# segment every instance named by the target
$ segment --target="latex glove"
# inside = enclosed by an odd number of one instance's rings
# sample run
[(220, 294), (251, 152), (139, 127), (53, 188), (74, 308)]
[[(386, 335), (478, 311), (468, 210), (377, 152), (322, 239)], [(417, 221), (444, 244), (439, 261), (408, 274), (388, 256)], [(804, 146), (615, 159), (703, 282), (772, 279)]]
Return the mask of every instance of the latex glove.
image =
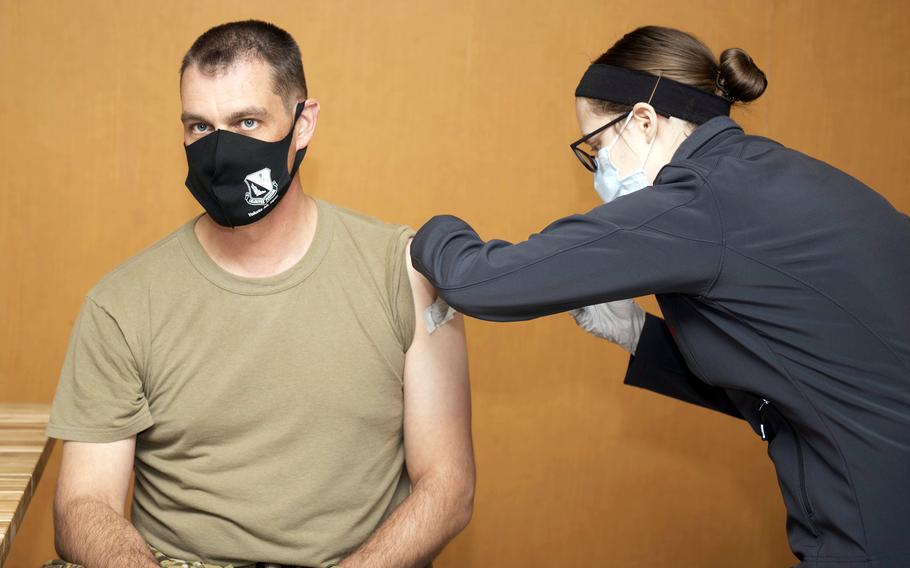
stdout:
[(570, 311), (577, 324), (586, 331), (596, 336), (612, 342), (633, 354), (637, 346), (645, 320), (646, 312), (631, 299), (593, 305)]

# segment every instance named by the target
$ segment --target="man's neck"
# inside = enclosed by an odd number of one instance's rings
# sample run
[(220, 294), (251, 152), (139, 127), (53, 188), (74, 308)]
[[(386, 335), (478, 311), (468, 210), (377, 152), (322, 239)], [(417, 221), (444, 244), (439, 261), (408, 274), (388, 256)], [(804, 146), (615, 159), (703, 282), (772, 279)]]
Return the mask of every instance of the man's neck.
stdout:
[(312, 242), (317, 222), (317, 207), (315, 201), (304, 193), (298, 181), (295, 177), (286, 194), (270, 213), (255, 223), (235, 228), (222, 227), (211, 220), (208, 215), (204, 215), (195, 223), (195, 233), (204, 250), (221, 268), (235, 275), (246, 277), (266, 277), (278, 274), (292, 267), (305, 255)]

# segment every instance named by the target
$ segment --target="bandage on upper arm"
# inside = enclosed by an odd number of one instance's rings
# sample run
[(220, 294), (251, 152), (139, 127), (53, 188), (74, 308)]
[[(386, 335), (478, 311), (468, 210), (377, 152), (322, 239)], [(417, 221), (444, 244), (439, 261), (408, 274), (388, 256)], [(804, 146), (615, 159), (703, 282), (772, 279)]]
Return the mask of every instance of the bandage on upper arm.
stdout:
[(439, 296), (434, 303), (427, 307), (424, 311), (424, 320), (428, 333), (431, 334), (454, 318), (455, 310), (449, 306), (443, 298)]

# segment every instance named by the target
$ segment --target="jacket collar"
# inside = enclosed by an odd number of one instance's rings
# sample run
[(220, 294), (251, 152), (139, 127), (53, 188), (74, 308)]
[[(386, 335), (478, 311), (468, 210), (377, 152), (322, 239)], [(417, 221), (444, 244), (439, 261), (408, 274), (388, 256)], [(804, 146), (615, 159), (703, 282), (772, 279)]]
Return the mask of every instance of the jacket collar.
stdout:
[(737, 130), (742, 134), (742, 129), (737, 123), (727, 116), (719, 116), (711, 119), (700, 125), (683, 141), (674, 154), (671, 161), (685, 160), (690, 158), (697, 157), (703, 153), (702, 150), (721, 134), (733, 130)]

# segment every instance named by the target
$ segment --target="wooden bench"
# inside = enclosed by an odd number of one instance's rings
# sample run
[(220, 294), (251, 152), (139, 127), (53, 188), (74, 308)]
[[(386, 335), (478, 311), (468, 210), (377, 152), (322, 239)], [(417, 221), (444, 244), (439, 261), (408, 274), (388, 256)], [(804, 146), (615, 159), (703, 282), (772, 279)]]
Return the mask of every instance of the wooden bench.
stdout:
[(51, 405), (42, 404), (0, 403), (0, 565), (3, 564), (10, 550), (12, 541), (22, 521), (54, 445), (55, 439), (45, 437), (45, 430)]

